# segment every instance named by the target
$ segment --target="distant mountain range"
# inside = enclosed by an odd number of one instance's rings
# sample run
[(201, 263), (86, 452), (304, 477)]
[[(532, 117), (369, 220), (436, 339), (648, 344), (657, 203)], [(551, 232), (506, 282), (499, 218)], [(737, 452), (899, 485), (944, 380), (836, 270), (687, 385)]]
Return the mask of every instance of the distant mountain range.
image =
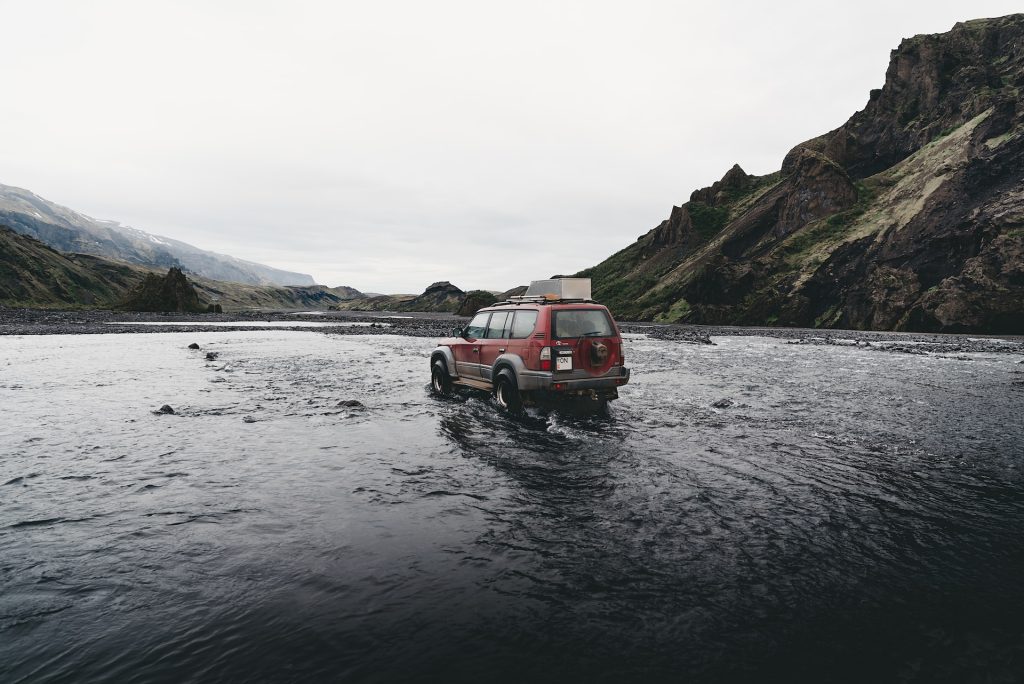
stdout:
[(836, 130), (797, 145), (784, 158), (780, 172), (752, 177), (736, 165), (711, 186), (696, 190), (659, 225), (601, 263), (578, 274), (593, 278), (595, 298), (608, 304), (620, 319), (691, 323), (1024, 334), (1024, 14), (959, 23), (948, 33), (908, 38), (893, 52), (883, 88), (871, 92), (867, 105)]
[(171, 267), (179, 267), (193, 275), (208, 279), (253, 285), (312, 286), (316, 283), (310, 275), (290, 272), (200, 249), (184, 242), (156, 235), (112, 221), (95, 219), (44, 199), (25, 189), (0, 184), (0, 223), (15, 231), (32, 237), (62, 252), (92, 255), (165, 270)]
[[(169, 269), (131, 264), (87, 254), (63, 253), (31, 237), (0, 226), (0, 307), (77, 308), (113, 308), (130, 305), (129, 298), (150, 278), (157, 276), (163, 279)], [(363, 297), (363, 293), (348, 287), (253, 285), (212, 280), (191, 274), (188, 278), (199, 296), (206, 303), (221, 305), (226, 310), (267, 309), (322, 309), (337, 308), (348, 300)]]
[(366, 294), (359, 298), (351, 298), (335, 307), (342, 310), (365, 311), (426, 312), (451, 313), (464, 316), (471, 316), (479, 309), (499, 301), (507, 300), (509, 296), (522, 294), (527, 289), (523, 286), (501, 293), (479, 290), (464, 291), (447, 281), (432, 283), (421, 295), (402, 294), (392, 295), (372, 295)]

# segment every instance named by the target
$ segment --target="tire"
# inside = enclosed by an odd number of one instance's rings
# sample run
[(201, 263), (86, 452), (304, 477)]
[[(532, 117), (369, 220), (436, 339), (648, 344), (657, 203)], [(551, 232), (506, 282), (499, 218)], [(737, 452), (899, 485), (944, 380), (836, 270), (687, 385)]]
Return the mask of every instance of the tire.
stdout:
[(523, 409), (523, 404), (521, 395), (514, 377), (511, 373), (506, 370), (499, 373), (494, 385), (494, 395), (496, 402), (501, 408), (514, 415), (520, 414)]
[(443, 360), (437, 360), (432, 363), (431, 368), (431, 390), (433, 394), (440, 396), (449, 396), (452, 392), (452, 383), (445, 364)]

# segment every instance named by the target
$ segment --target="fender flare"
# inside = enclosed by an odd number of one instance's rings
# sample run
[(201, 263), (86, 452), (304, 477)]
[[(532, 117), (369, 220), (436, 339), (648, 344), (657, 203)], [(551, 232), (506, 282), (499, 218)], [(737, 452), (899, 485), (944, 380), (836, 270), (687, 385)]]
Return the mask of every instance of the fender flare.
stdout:
[(446, 369), (450, 378), (458, 378), (453, 353), (449, 347), (442, 346), (437, 348), (431, 354), (430, 363), (431, 369), (438, 360), (443, 361)]
[(522, 371), (526, 370), (526, 366), (521, 357), (517, 355), (505, 353), (499, 356), (495, 361), (490, 371), (490, 377), (489, 379), (493, 381), (503, 369), (507, 369), (511, 371), (513, 379), (519, 387), (519, 378)]

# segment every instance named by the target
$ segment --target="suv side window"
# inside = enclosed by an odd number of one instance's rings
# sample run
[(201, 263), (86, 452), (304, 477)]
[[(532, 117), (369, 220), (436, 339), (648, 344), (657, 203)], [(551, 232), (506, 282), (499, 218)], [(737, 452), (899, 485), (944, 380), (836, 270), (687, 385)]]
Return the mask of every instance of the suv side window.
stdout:
[(476, 315), (465, 329), (464, 336), (467, 338), (478, 339), (483, 337), (487, 326), (488, 317), (490, 316), (490, 312), (483, 312)]
[(486, 332), (485, 338), (490, 339), (498, 339), (503, 338), (507, 319), (510, 314), (508, 311), (498, 311), (492, 313)]
[(538, 317), (538, 312), (534, 310), (520, 310), (515, 312), (514, 320), (512, 325), (511, 334), (511, 339), (523, 339), (528, 337), (533, 333)]

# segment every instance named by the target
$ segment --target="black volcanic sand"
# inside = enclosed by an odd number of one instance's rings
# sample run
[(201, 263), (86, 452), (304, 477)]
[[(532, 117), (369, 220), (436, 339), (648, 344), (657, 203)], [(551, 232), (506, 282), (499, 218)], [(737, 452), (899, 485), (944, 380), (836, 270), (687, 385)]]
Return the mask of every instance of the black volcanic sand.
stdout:
[[(64, 311), (40, 309), (0, 309), (0, 335), (92, 334), (191, 332), (195, 333), (254, 329), (246, 324), (262, 322), (297, 323), (295, 327), (283, 325), (260, 329), (267, 330), (298, 330), (351, 335), (391, 334), (418, 337), (445, 337), (468, 319), (450, 314), (339, 311), (303, 313), (285, 311), (196, 314), (128, 312), (101, 310)], [(620, 327), (625, 334), (643, 334), (655, 339), (693, 344), (714, 344), (712, 337), (753, 336), (787, 339), (790, 344), (844, 346), (908, 354), (1024, 353), (1024, 336), (978, 336), (967, 334), (942, 334), (784, 328), (679, 325), (631, 322), (621, 322)], [(301, 323), (338, 321), (338, 326), (302, 327)], [(190, 324), (170, 326), (136, 324), (149, 322)], [(229, 326), (225, 323), (239, 323), (238, 327)]]

